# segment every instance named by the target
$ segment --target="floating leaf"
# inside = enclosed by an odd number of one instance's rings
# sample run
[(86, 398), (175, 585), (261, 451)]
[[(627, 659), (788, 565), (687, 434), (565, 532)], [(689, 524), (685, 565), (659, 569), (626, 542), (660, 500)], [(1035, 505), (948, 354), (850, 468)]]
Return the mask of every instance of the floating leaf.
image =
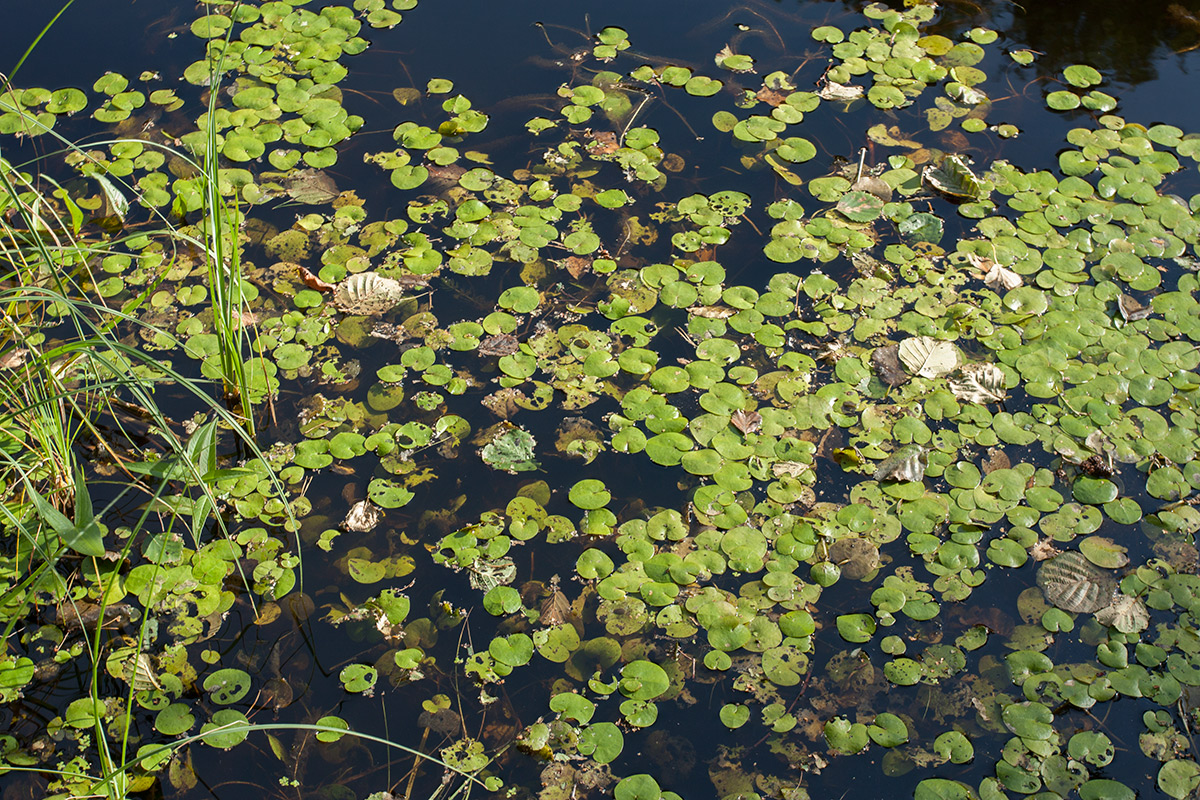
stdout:
[(926, 167), (922, 173), (922, 179), (934, 189), (952, 198), (974, 200), (982, 197), (983, 189), (978, 178), (968, 166), (961, 155), (948, 155), (938, 165)]
[(958, 349), (953, 343), (924, 336), (917, 336), (906, 339), (899, 344), (898, 357), (912, 375), (928, 378), (935, 378), (953, 371), (958, 366), (959, 360)]
[(1042, 563), (1037, 573), (1037, 582), (1049, 603), (1070, 612), (1095, 612), (1109, 605), (1117, 583), (1112, 575), (1089, 562), (1083, 555), (1077, 552), (1067, 552)]
[(964, 366), (959, 377), (950, 379), (949, 383), (951, 391), (958, 399), (978, 404), (997, 403), (1003, 402), (1006, 398), (1005, 379), (1003, 371), (995, 365), (989, 364), (972, 364)]
[(907, 445), (886, 459), (878, 466), (873, 475), (874, 479), (880, 481), (886, 480), (899, 481), (917, 481), (922, 479), (925, 471), (925, 450), (918, 445)]
[(1101, 624), (1113, 627), (1125, 634), (1135, 634), (1146, 629), (1149, 624), (1149, 617), (1147, 609), (1141, 599), (1121, 593), (1116, 595), (1111, 604), (1097, 611), (1095, 617)]
[(374, 529), (382, 518), (382, 510), (368, 500), (360, 500), (351, 507), (341, 525), (344, 530), (351, 532), (364, 533)]
[(534, 457), (536, 441), (532, 434), (522, 428), (512, 427), (503, 431), (482, 448), (480, 454), (484, 462), (494, 469), (512, 473), (535, 470), (539, 466)]
[(1122, 567), (1129, 563), (1126, 547), (1116, 544), (1111, 538), (1099, 536), (1090, 536), (1079, 542), (1079, 550), (1089, 561), (1099, 567), (1106, 569), (1113, 569)]
[(404, 299), (404, 285), (399, 281), (381, 276), (371, 272), (365, 272), (352, 275), (338, 285), (334, 293), (334, 299), (339, 308), (348, 314), (371, 316), (381, 315), (392, 309)]
[(1139, 302), (1126, 294), (1123, 293), (1118, 296), (1118, 309), (1123, 321), (1130, 322), (1148, 318), (1153, 311), (1151, 307), (1143, 305)]

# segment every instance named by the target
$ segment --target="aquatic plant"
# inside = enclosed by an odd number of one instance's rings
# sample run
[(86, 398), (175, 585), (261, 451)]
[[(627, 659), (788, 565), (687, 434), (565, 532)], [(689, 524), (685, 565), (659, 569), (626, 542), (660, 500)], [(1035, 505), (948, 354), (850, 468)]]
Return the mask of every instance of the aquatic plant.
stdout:
[[(282, 656), (282, 641), (303, 626), (326, 626), (362, 647), (321, 676), (347, 707), (387, 688), (411, 699), (418, 760), (435, 748), (445, 766), (497, 785), (536, 765), (539, 797), (682, 795), (698, 748), (659, 722), (669, 715), (729, 731), (703, 758), (717, 797), (799, 797), (839, 760), (866, 754), (922, 800), (1031, 794), (1132, 798), (1139, 770), (1171, 797), (1189, 797), (1200, 779), (1187, 739), (1196, 714), (1186, 687), (1200, 685), (1195, 640), (1200, 310), (1195, 269), (1200, 205), (1184, 163), (1200, 160), (1199, 138), (1164, 123), (1146, 127), (1122, 118), (1099, 70), (1074, 64), (1055, 76), (1044, 103), (1072, 124), (1054, 169), (1025, 170), (990, 154), (1021, 131), (1000, 120), (984, 66), (1015, 76), (1037, 68), (1029, 50), (987, 60), (997, 32), (932, 33), (936, 8), (866, 6), (863, 20), (811, 29), (823, 71), (730, 41), (703, 71), (633, 54), (628, 32), (609, 25), (566, 59), (583, 65), (525, 125), (539, 156), (515, 169), (488, 155), (490, 116), (440, 76), (395, 91), (402, 113), (389, 145), (364, 157), (390, 178), (392, 217), (373, 219), (367, 202), (323, 172), (364, 122), (343, 108), (344, 58), (363, 52), (362, 23), (390, 29), (415, 3), (308, 9), (303, 4), (213, 5), (189, 29), (208, 45), (184, 78), (211, 91), (227, 70), (232, 91), (185, 98), (150, 92), (150, 104), (204, 109), (178, 137), (207, 167), (180, 178), (144, 143), (126, 140), (66, 161), (94, 183), (54, 199), (91, 224), (121, 207), (120, 178), (138, 186), (139, 213), (168, 208), (203, 247), (217, 316), (184, 313), (205, 301), (187, 256), (147, 277), (168, 233), (104, 240), (107, 278), (80, 285), (153, 330), (143, 344), (199, 361), (201, 374), (238, 386), (243, 422), (279, 394), (295, 405), (276, 445), (237, 468), (218, 468), (211, 421), (180, 452), (204, 476), (235, 527), (229, 538), (186, 545), (164, 531), (125, 546), (132, 563), (111, 569), (123, 601), (144, 613), (135, 646), (91, 638), (92, 659), (128, 685), (122, 698), (94, 686), (49, 723), (96, 783), (132, 761), (105, 754), (105, 727), (144, 708), (147, 760), (123, 791), (195, 785), (190, 743), (232, 747), (256, 709), (287, 713), (308, 678)], [(680, 186), (688, 155), (641, 115), (687, 97), (716, 108), (709, 123), (737, 152), (737, 171), (712, 184)], [(235, 661), (211, 644), (226, 613), (251, 596), (280, 639)], [(866, 149), (839, 161), (805, 133), (808, 123), (870, 110)], [(83, 108), (73, 92), (10, 89), (0, 130)], [(276, 528), (296, 530), (317, 548), (332, 579), (318, 601), (296, 588), (297, 560)], [(102, 123), (142, 109), (148, 98), (111, 73), (95, 83)], [(307, 781), (307, 740), (270, 742), (289, 783)], [(0, 662), (7, 702), (36, 687), (32, 656)], [(285, 231), (255, 217), (255, 208), (278, 196), (310, 207)], [(1136, 697), (1140, 756), (1094, 709), (1127, 713)], [(308, 500), (308, 481), (332, 473), (349, 486)], [(30, 744), (12, 738), (3, 754), (9, 764), (32, 766)], [(237, 595), (223, 581), (245, 557), (255, 562)], [(182, 490), (164, 504), (186, 520), (197, 499)], [(359, 727), (350, 713), (322, 709), (323, 726)], [(89, 518), (81, 507), (75, 519), (52, 517), (60, 537)], [(351, 752), (324, 747), (330, 761), (352, 769)], [(242, 302), (253, 303), (257, 329), (241, 328)], [(22, 646), (39, 653), (39, 635), (24, 626)], [(273, 495), (275, 471), (294, 497)]]

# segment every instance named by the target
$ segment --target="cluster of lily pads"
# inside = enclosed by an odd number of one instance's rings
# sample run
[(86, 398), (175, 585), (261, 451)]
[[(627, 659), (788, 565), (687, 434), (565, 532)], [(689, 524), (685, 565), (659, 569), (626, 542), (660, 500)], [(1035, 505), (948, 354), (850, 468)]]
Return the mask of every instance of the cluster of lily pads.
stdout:
[[(994, 112), (980, 67), (997, 33), (975, 27), (959, 41), (922, 32), (936, 8), (868, 6), (857, 30), (820, 26), (811, 35), (831, 56), (817, 86), (799, 90), (796, 72), (769, 72), (758, 88), (739, 88), (760, 62), (726, 48), (713, 59), (725, 81), (678, 66), (631, 65), (626, 31), (606, 26), (593, 39), (591, 81), (561, 86), (559, 115), (532, 117), (525, 127), (546, 146), (540, 161), (504, 174), (486, 153), (488, 116), (442, 77), (395, 94), (402, 103), (425, 94), (434, 112), (396, 125), (393, 146), (365, 157), (390, 177), (397, 216), (373, 220), (365, 201), (321, 172), (364, 121), (341, 108), (344, 59), (368, 47), (359, 27), (391, 28), (413, 4), (358, 1), (354, 8), (215, 4), (190, 27), (209, 49), (183, 76), (196, 87), (220, 77), (222, 98), (213, 114), (183, 118), (176, 96), (149, 94), (171, 136), (197, 153), (218, 131), (224, 196), (254, 205), (282, 195), (311, 207), (284, 231), (244, 210), (245, 292), (258, 317), (246, 363), (256, 403), (302, 393), (281, 442), (217, 484), (238, 533), (191, 549), (169, 533), (139, 543), (140, 560), (104, 597), (158, 620), (144, 658), (113, 648), (108, 673), (129, 683), (160, 738), (212, 730), (208, 745), (231, 747), (243, 738), (216, 730), (260, 704), (289, 707), (288, 675), (277, 655), (237, 666), (206, 644), (237, 600), (225, 578), (246, 567), (266, 621), (309, 618), (283, 500), (274, 496), (268, 466), (288, 485), (301, 539), (352, 585), (324, 607), (323, 621), (350, 632), (365, 650), (336, 672), (339, 691), (368, 696), (383, 684), (426, 698), (419, 726), (452, 737), (437, 752), (452, 768), (499, 778), (538, 762), (542, 797), (670, 798), (689, 784), (678, 770), (631, 774), (625, 741), (651, 752), (692, 748), (655, 728), (662, 715), (691, 715), (731, 731), (705, 764), (717, 797), (804, 797), (833, 759), (879, 750), (885, 776), (911, 775), (918, 800), (1034, 795), (1123, 800), (1142, 788), (1112, 778), (1141, 770), (1180, 800), (1200, 786), (1191, 730), (1200, 718), (1188, 687), (1200, 686), (1196, 621), (1200, 474), (1199, 193), (1185, 198), (1200, 136), (1122, 119), (1097, 70), (1072, 65), (1045, 103), (1077, 121), (1052, 171), (968, 156), (1019, 131), (985, 119)], [(146, 234), (124, 239), (89, 289), (163, 331), (142, 341), (218, 377), (218, 348), (198, 263)], [(70, 160), (93, 188), (62, 199), (94, 218), (126, 216), (129, 197), (201, 227), (198, 178), (181, 157), (128, 139)], [(710, 124), (737, 144), (744, 170), (776, 176), (783, 193), (676, 191), (683, 158), (638, 118), (642, 106), (673, 89), (723, 102)], [(876, 156), (832, 162), (794, 125), (866, 103), (890, 115), (865, 131)], [(69, 629), (48, 624), (25, 636), (26, 655), (0, 655), (0, 693), (11, 704), (37, 684), (38, 661), (70, 662)], [(519, 681), (542, 681), (507, 733), (468, 735), (443, 694), (460, 674), (475, 687), (457, 702), (482, 714)], [(0, 131), (17, 134), (87, 106), (83, 91), (6, 93)], [(119, 692), (105, 708), (76, 700), (49, 727), (85, 761), (95, 720), (125, 713)], [(1118, 751), (1098, 709), (1121, 698), (1145, 699), (1138, 753)], [(118, 75), (98, 80), (98, 121), (136, 120), (147, 99)], [(185, 753), (139, 764), (138, 789), (162, 771), (177, 789), (196, 783)], [(423, 502), (465, 462), (495, 479), (482, 494), (453, 486), (444, 505)], [(344, 497), (308, 497), (309, 480), (326, 473), (353, 476)], [(13, 766), (35, 763), (29, 744), (6, 736), (1, 754)], [(468, 597), (426, 587), (437, 575), (463, 574)], [(466, 625), (475, 643), (463, 654), (438, 633)], [(778, 268), (754, 282), (724, 254)], [(637, 496), (608, 476), (613, 469), (646, 476)], [(554, 484), (559, 466), (586, 476)], [(159, 502), (188, 509), (184, 490)], [(1035, 55), (1016, 49), (1013, 70)], [(324, 725), (360, 727), (327, 714)]]

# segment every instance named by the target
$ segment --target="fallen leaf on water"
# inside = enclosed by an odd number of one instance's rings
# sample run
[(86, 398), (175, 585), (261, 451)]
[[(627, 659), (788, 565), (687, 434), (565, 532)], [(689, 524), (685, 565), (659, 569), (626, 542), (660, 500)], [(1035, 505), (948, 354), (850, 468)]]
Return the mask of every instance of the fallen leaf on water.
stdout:
[(731, 424), (744, 434), (749, 434), (755, 432), (760, 428), (762, 419), (761, 415), (755, 411), (747, 412), (743, 410), (737, 410), (731, 416)]
[(302, 266), (297, 266), (302, 280), (308, 288), (322, 292), (330, 292), (335, 290), (336, 286), (322, 280), (316, 275), (306, 268)]
[(952, 371), (958, 366), (959, 360), (958, 350), (953, 343), (924, 336), (908, 337), (899, 344), (898, 353), (899, 359), (912, 374), (922, 377), (934, 378)]

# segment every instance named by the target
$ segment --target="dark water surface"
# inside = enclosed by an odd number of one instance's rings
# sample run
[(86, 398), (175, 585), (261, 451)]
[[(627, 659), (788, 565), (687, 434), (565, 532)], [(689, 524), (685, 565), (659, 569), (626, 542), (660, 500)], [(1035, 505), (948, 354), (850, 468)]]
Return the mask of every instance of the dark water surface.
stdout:
[[(848, 30), (863, 22), (856, 3), (615, 0), (603, 3), (422, 0), (393, 31), (362, 30), (372, 47), (348, 61), (345, 106), (367, 122), (339, 151), (340, 161), (331, 171), (342, 188), (354, 188), (377, 219), (401, 216), (401, 202), (383, 172), (361, 163), (361, 155), (392, 148), (392, 127), (406, 119), (435, 125), (441, 112), (436, 99), (401, 108), (391, 92), (443, 76), (491, 118), (487, 131), (469, 142), (490, 155), (499, 175), (537, 163), (546, 145), (526, 135), (523, 122), (536, 115), (553, 116), (557, 86), (589, 81), (570, 58), (604, 25), (624, 27), (634, 46), (610, 68), (627, 72), (639, 63), (693, 65), (697, 72), (713, 75), (713, 54), (732, 40), (758, 60), (757, 75), (745, 76), (750, 87), (774, 68), (792, 72), (799, 89), (813, 87), (825, 68), (824, 46), (810, 39), (814, 25), (834, 24)], [(1045, 85), (1067, 65), (1086, 62), (1102, 70), (1125, 118), (1200, 131), (1200, 30), (1187, 23), (1200, 2), (1004, 2), (948, 2), (930, 30), (953, 38), (977, 25), (1002, 33), (982, 64), (994, 105), (987, 122), (1015, 124), (1023, 132), (1016, 139), (972, 138), (968, 152), (981, 165), (1002, 157), (1029, 170), (1054, 168), (1066, 131), (1086, 121), (1088, 112), (1052, 116), (1044, 107)], [(358, 602), (379, 588), (350, 584), (328, 556), (314, 550), (305, 560), (304, 602), (268, 626), (256, 626), (248, 601), (238, 601), (215, 645), (223, 665), (241, 665), (253, 674), (274, 669), (292, 685), (296, 702), (278, 713), (262, 708), (250, 715), (253, 722), (308, 722), (335, 713), (360, 730), (430, 751), (450, 741), (415, 725), (423, 702), (436, 691), (454, 696), (474, 736), (497, 743), (547, 713), (545, 698), (562, 669), (536, 660), (493, 691), (502, 697), (489, 712), (477, 702), (478, 689), (451, 667), (469, 635), (481, 650), (496, 632), (496, 622), (476, 607), (468, 627), (447, 627), (429, 648), (447, 668), (429, 680), (368, 695), (346, 695), (338, 684), (338, 673), (350, 662), (373, 662), (384, 650), (369, 625), (331, 627), (320, 621), (344, 596)], [(78, 1), (53, 28), (18, 73), (18, 84), (47, 86), (88, 85), (103, 72), (159, 71), (168, 87), (201, 50), (188, 31), (194, 8), (174, 0)], [(299, 733), (280, 732), (277, 745), (259, 737), (228, 752), (194, 748), (194, 767), (201, 783), (191, 792), (165, 791), (171, 797), (358, 797), (387, 789), (400, 798), (413, 756), (355, 742), (309, 756), (310, 743)], [(733, 746), (744, 768), (772, 762), (758, 724), (730, 732), (717, 722), (717, 710), (734, 698), (726, 682), (691, 685), (693, 705), (662, 707), (653, 735), (629, 734), (613, 774), (652, 773), (685, 798), (715, 797), (707, 770)], [(637, 122), (655, 128), (687, 162), (662, 200), (735, 186), (756, 198), (751, 220), (765, 230), (770, 224), (757, 200), (791, 193), (770, 172), (745, 175), (730, 137), (712, 130), (713, 102), (678, 93), (647, 103)], [(542, 474), (558, 490), (547, 511), (566, 513), (565, 486), (600, 475), (633, 514), (644, 506), (680, 507), (686, 495), (670, 472), (607, 453), (588, 466), (557, 460)], [(447, 472), (388, 524), (413, 535), (421, 514), (466, 493), (463, 521), (506, 502), (528, 478), (497, 473), (472, 457)], [(930, 137), (917, 110), (885, 113), (868, 105), (846, 114), (822, 107), (803, 124), (819, 155), (797, 171), (807, 179), (824, 174), (835, 160), (856, 160), (867, 128), (878, 121)], [(924, 771), (884, 778), (878, 748), (869, 757), (833, 758), (825, 771), (806, 777), (808, 793), (815, 798), (908, 798)], [(409, 584), (414, 612), (479, 605), (464, 576), (432, 564), (423, 548), (413, 547), (418, 570), (396, 584)], [(323, 474), (309, 490), (321, 522), (305, 524), (310, 539), (345, 515), (348, 494), (361, 497), (368, 477)], [(0, 47), (0, 63), (9, 68), (53, 11), (42, 4), (9, 2)], [(777, 268), (753, 240), (736, 242), (721, 255), (732, 280), (761, 288)], [(580, 549), (527, 547), (515, 552), (522, 578), (570, 573)], [(993, 768), (995, 753), (1007, 736), (976, 739), (976, 763), (942, 768), (937, 774), (976, 786)], [(869, 609), (872, 585), (842, 583), (821, 596), (826, 614)], [(1135, 750), (1144, 703), (1107, 703), (1106, 730), (1129, 733), (1122, 747)], [(523, 756), (505, 757), (502, 773), (520, 786), (517, 797), (534, 797), (543, 765)], [(1029, 568), (1000, 592), (983, 588), (970, 599), (974, 605), (1012, 608), (1016, 592), (1034, 584)], [(289, 421), (309, 389), (285, 385), (276, 436), (295, 432)], [(814, 665), (847, 648), (831, 625), (815, 639)], [(80, 686), (64, 681), (43, 698), (47, 715), (76, 697)], [(411, 797), (440, 796), (440, 770), (425, 766)], [(361, 354), (365, 375), (396, 357), (396, 350), (380, 344)], [(928, 643), (941, 637), (940, 621), (907, 625), (905, 636)], [(522, 419), (540, 441), (552, 441), (559, 417)], [(1004, 52), (1024, 47), (1043, 53), (1031, 70), (1019, 70)], [(1007, 651), (998, 636), (972, 658), (1002, 660)], [(498, 265), (489, 286), (513, 286), (517, 271)], [(285, 229), (296, 210), (271, 208), (263, 215)], [(1194, 170), (1175, 179), (1184, 198), (1196, 190)], [(585, 413), (593, 420), (618, 407), (604, 398)], [(1153, 796), (1152, 776), (1119, 776)], [(179, 82), (192, 114), (199, 113), (200, 94)], [(1067, 726), (1090, 724), (1083, 711), (1062, 711)], [(469, 420), (477, 430), (495, 421), (480, 407)], [(71, 135), (93, 134), (82, 119), (61, 127)], [(17, 150), (24, 157), (48, 147), (40, 140)], [(668, 235), (648, 259), (669, 257)], [(441, 299), (449, 319), (471, 316)], [(301, 773), (280, 761), (305, 758)], [(281, 773), (294, 777), (301, 786), (279, 785)], [(792, 691), (789, 701), (803, 706), (803, 691)], [(863, 650), (880, 661), (877, 641)], [(1056, 663), (1082, 659), (1052, 652)], [(730, 92), (738, 80), (723, 74)]]

